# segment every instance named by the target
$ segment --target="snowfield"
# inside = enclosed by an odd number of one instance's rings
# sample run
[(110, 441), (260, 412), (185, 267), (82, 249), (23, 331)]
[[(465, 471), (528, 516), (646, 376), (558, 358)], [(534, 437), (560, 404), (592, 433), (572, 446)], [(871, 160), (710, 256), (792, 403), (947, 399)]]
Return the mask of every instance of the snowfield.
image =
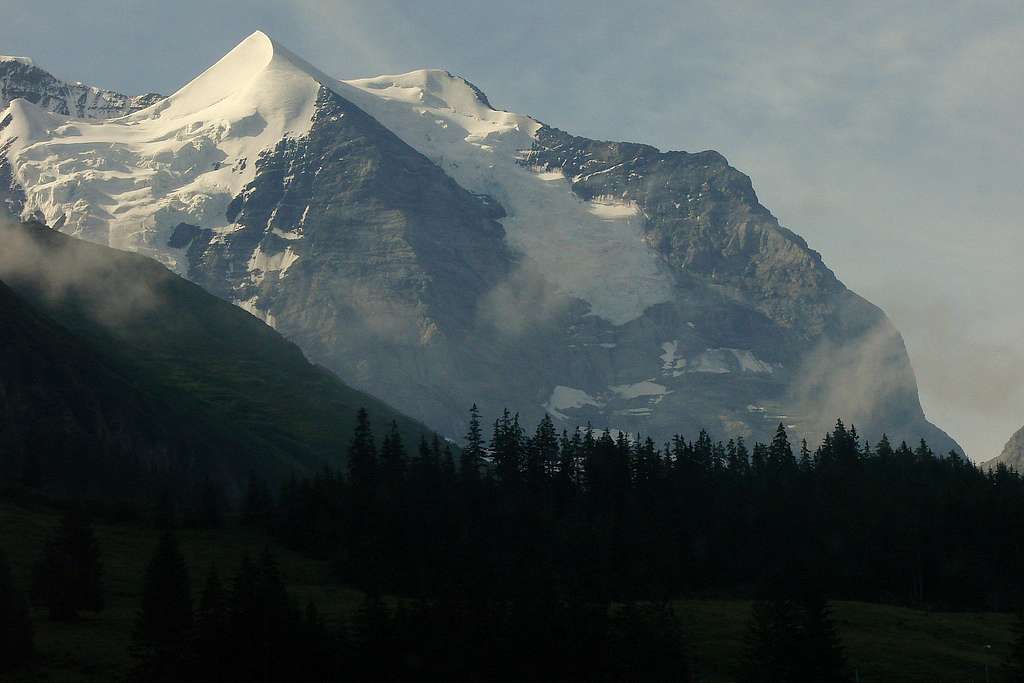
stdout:
[(635, 203), (620, 198), (602, 197), (588, 203), (572, 194), (570, 183), (561, 172), (524, 167), (518, 162), (533, 143), (541, 123), (529, 117), (493, 109), (475, 86), (442, 70), (423, 70), (401, 75), (346, 81), (348, 88), (340, 93), (376, 118), (406, 142), (439, 165), (462, 186), (475, 193), (487, 195), (498, 201), (508, 213), (502, 221), (510, 244), (532, 261), (551, 283), (563, 293), (589, 302), (592, 313), (618, 325), (639, 317), (649, 306), (670, 300), (674, 280), (666, 265), (643, 240), (643, 219)]
[[(618, 325), (639, 317), (650, 306), (670, 299), (674, 279), (668, 268), (643, 240), (642, 217), (636, 204), (621, 197), (601, 197), (587, 203), (573, 194), (568, 180), (558, 171), (537, 172), (516, 163), (532, 145), (540, 123), (529, 117), (493, 109), (479, 89), (441, 69), (341, 82), (330, 78), (257, 31), (180, 91), (148, 108), (122, 118), (98, 121), (73, 119), (53, 114), (20, 99), (10, 105), (13, 122), (0, 135), (0, 145), (11, 142), (7, 152), (16, 180), (26, 193), (25, 216), (36, 215), (78, 237), (149, 255), (182, 273), (187, 267), (181, 251), (166, 246), (173, 228), (183, 221), (224, 235), (233, 229), (225, 217), (228, 203), (255, 177), (257, 157), (287, 136), (299, 138), (310, 130), (318, 89), (324, 85), (362, 108), (415, 149), (426, 155), (469, 191), (492, 197), (504, 207), (507, 239), (559, 293), (587, 301), (591, 313)], [(253, 254), (250, 263), (255, 280), (275, 271), (283, 277), (295, 254)], [(300, 231), (279, 235), (288, 240), (302, 239)]]
[(255, 177), (258, 154), (286, 136), (300, 137), (309, 131), (319, 84), (306, 64), (257, 32), (178, 92), (146, 109), (121, 118), (97, 121), (71, 119), (48, 112), (21, 99), (11, 103), (12, 123), (3, 132), (0, 142), (13, 141), (8, 151), (16, 180), (26, 193), (25, 215), (37, 214), (66, 233), (114, 247), (144, 253), (180, 271), (187, 267), (179, 252), (166, 245), (172, 229), (182, 221), (220, 232), (231, 231), (225, 215), (229, 202)]

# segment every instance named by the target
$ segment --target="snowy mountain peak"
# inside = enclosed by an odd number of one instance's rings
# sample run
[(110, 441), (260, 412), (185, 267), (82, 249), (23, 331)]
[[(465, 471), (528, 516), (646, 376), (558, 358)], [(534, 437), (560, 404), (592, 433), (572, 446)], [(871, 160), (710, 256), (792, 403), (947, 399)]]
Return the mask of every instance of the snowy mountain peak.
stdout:
[(14, 56), (10, 56), (0, 55), (0, 63), (5, 62), (15, 62), (27, 66), (33, 66), (34, 62), (30, 58), (26, 57)]
[(368, 78), (350, 80), (346, 83), (388, 99), (394, 99), (413, 104), (417, 103), (425, 106), (449, 108), (464, 114), (480, 118), (485, 117), (494, 110), (484, 93), (477, 87), (465, 79), (442, 69), (421, 69), (398, 75), (384, 75)]
[[(431, 69), (345, 81), (334, 80), (258, 30), (172, 96), (150, 102), (67, 83), (21, 61), (0, 61), (0, 205), (82, 238), (146, 254), (274, 325), (348, 380), (452, 434), (464, 430), (459, 417), (466, 406), (491, 394), (485, 413), (513, 404), (531, 421), (547, 410), (567, 424), (585, 422), (664, 435), (670, 430), (708, 428), (718, 435), (768, 436), (782, 419), (813, 436), (841, 413), (867, 432), (953, 443), (924, 420), (903, 341), (880, 311), (844, 288), (816, 254), (758, 203), (751, 181), (716, 153), (661, 152), (651, 146), (590, 140), (552, 128), (526, 115), (496, 110), (479, 88), (445, 70)], [(887, 386), (854, 416), (838, 391), (867, 373)], [(834, 366), (820, 361), (825, 353), (848, 359)], [(498, 380), (506, 390), (500, 398), (488, 389)]]
[(145, 118), (147, 114), (176, 117), (216, 107), (226, 102), (240, 103), (251, 97), (257, 106), (279, 101), (281, 109), (304, 108), (310, 91), (309, 82), (321, 83), (329, 79), (311, 65), (282, 47), (261, 31), (256, 31), (240, 43), (217, 62), (165, 100), (152, 112), (140, 114), (139, 118)]
[[(180, 254), (166, 245), (173, 228), (182, 222), (217, 231), (231, 230), (226, 211), (228, 204), (255, 176), (259, 155), (285, 139), (304, 136), (310, 128), (323, 74), (257, 31), (228, 54), (174, 94), (126, 117), (104, 120), (67, 120), (21, 100), (11, 104), (12, 122), (0, 134), (0, 146), (7, 144), (15, 182), (26, 193), (22, 215), (41, 216), (50, 224), (79, 237), (153, 256), (172, 268), (181, 269)], [(78, 152), (56, 167), (50, 163), (72, 141)]]

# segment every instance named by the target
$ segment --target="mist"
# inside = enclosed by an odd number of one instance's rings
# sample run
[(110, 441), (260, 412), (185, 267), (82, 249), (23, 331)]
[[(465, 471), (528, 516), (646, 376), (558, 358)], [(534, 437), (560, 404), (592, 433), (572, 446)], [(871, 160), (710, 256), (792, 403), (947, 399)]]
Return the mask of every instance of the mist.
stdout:
[[(130, 274), (119, 271), (113, 265), (120, 259), (143, 259), (138, 256), (123, 254), (65, 237), (36, 232), (49, 228), (20, 224), (6, 217), (0, 217), (0, 232), (3, 246), (0, 250), (0, 281), (27, 286), (52, 304), (72, 303), (81, 307), (93, 322), (110, 327), (123, 325), (158, 306), (162, 297), (146, 280), (130, 278)], [(109, 296), (110, 291), (117, 291), (117, 296)]]

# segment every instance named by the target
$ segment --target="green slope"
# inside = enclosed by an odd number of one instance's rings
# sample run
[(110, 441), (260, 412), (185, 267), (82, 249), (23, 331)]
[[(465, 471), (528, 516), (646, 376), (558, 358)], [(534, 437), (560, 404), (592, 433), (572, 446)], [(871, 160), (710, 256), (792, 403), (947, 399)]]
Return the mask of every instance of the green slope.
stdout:
[[(25, 415), (53, 417), (43, 422), (50, 431), (70, 430), (72, 447), (108, 458), (140, 458), (143, 471), (163, 468), (191, 474), (215, 474), (236, 482), (253, 470), (274, 477), (342, 461), (358, 407), (365, 407), (379, 433), (394, 419), (410, 445), (428, 430), (380, 401), (347, 386), (329, 371), (308, 362), (297, 347), (250, 314), (209, 294), (151, 260), (71, 238), (35, 224), (0, 226), (0, 241), (7, 258), (0, 257), (0, 280), (6, 282), (4, 318), (8, 332), (4, 347), (3, 386), (20, 384), (29, 401), (0, 415), (0, 434), (8, 434), (7, 446), (0, 451), (10, 474), (15, 453), (32, 451), (36, 443), (24, 435)], [(52, 415), (55, 403), (75, 408)]]

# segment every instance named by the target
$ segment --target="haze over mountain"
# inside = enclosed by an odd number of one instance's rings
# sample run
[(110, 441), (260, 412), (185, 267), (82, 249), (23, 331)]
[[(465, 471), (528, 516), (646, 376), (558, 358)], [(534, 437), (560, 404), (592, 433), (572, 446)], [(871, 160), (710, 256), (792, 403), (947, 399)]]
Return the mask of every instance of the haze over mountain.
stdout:
[(183, 89), (137, 112), (125, 97), (121, 119), (69, 119), (21, 98), (5, 104), (0, 126), (8, 206), (21, 217), (35, 216), (67, 234), (148, 255), (265, 320), (347, 381), (452, 436), (462, 432), (466, 407), (475, 401), (491, 416), (507, 405), (532, 422), (545, 410), (566, 427), (585, 422), (667, 438), (671, 432), (706, 428), (717, 436), (764, 437), (781, 421), (814, 439), (840, 415), (869, 438), (926, 438), (941, 451), (956, 444), (925, 419), (902, 338), (880, 310), (844, 287), (803, 239), (785, 228), (758, 201), (749, 179), (716, 153), (661, 152), (649, 146), (577, 138), (527, 116), (494, 110), (479, 88), (445, 71), (429, 70), (345, 82), (333, 79), (257, 32)]

